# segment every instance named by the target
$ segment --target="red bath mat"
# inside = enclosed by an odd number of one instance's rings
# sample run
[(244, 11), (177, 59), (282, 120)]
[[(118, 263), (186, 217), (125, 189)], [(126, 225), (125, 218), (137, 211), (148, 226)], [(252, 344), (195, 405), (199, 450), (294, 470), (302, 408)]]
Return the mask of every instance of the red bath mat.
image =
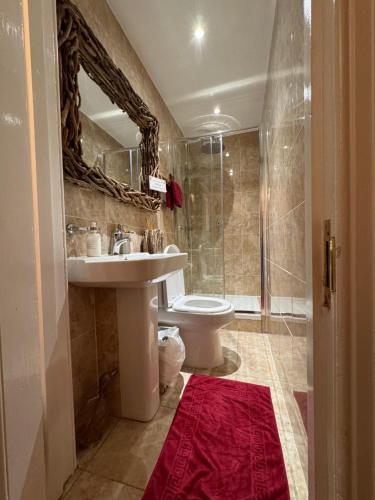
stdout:
[(289, 500), (289, 492), (283, 457), (269, 388), (261, 386), (207, 376), (192, 375), (187, 385), (155, 468), (143, 496), (143, 500), (181, 500), (185, 499), (198, 500)]

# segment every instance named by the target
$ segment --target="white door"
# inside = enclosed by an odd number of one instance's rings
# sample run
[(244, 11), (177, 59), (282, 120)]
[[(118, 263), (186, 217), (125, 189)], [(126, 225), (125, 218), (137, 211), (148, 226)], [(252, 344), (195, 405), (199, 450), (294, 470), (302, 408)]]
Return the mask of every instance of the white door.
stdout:
[(73, 471), (75, 462), (72, 388), (70, 364), (68, 318), (63, 227), (62, 180), (56, 49), (54, 28), (55, 2), (51, 0), (2, 0), (0, 18), (0, 62), (1, 66), (0, 113), (0, 145), (1, 157), (0, 180), (0, 421), (0, 498), (7, 500), (55, 500), (61, 495), (64, 482)]

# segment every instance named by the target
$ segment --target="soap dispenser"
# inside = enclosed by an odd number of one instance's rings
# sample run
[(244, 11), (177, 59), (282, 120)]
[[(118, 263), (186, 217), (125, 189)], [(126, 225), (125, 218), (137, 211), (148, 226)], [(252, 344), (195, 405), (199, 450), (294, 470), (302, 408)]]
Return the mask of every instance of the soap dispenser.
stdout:
[(97, 257), (101, 255), (101, 237), (99, 232), (98, 231), (97, 224), (96, 222), (92, 222), (90, 226), (89, 231), (87, 237), (87, 256), (92, 257)]

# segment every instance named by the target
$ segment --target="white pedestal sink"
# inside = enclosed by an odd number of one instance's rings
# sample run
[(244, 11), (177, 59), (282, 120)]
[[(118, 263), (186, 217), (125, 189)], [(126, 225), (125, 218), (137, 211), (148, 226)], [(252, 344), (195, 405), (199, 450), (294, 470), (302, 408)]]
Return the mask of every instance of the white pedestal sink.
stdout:
[(164, 280), (172, 273), (184, 267), (187, 263), (187, 253), (171, 254), (149, 254), (141, 253), (116, 256), (88, 257), (72, 258), (68, 259), (68, 281), (77, 286), (92, 287), (108, 287), (117, 289), (117, 316), (119, 340), (119, 358), (121, 409), (121, 416), (140, 421), (148, 421), (152, 419), (160, 405), (159, 390), (159, 370), (157, 336), (158, 314), (158, 302), (157, 283)]

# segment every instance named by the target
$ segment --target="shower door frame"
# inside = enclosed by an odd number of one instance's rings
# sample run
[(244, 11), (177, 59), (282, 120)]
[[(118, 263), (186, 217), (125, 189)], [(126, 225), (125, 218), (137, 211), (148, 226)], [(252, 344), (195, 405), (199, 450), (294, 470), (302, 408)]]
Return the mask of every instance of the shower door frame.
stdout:
[[(220, 156), (221, 198), (221, 212), (217, 219), (216, 223), (221, 226), (221, 249), (222, 271), (222, 293), (220, 294), (223, 298), (225, 295), (225, 278), (224, 255), (224, 237), (223, 214), (223, 157), (222, 138), (222, 134), (214, 134), (185, 138), (179, 140), (185, 144), (186, 155), (185, 168), (189, 169), (189, 144), (192, 142), (200, 142), (204, 140), (210, 140), (211, 144), (211, 174), (212, 176), (213, 163), (212, 140), (215, 138), (219, 138), (220, 142)], [(186, 226), (187, 232), (187, 237), (189, 248), (189, 252), (192, 248), (191, 228), (191, 219), (190, 196), (188, 196), (187, 205), (187, 222)], [(192, 283), (192, 269), (193, 265), (191, 261), (190, 270), (191, 274), (190, 278)], [(205, 295), (205, 293), (198, 293), (201, 295)], [(188, 191), (190, 195), (190, 188)]]
[[(223, 158), (223, 138), (231, 136), (253, 132), (258, 132), (259, 136), (259, 144), (260, 142), (260, 127), (248, 128), (199, 136), (180, 139), (180, 141), (185, 143), (186, 151), (186, 168), (188, 165), (188, 148), (190, 141), (200, 141), (206, 139), (211, 140), (218, 137), (220, 141), (220, 152), (221, 192), (221, 228), (222, 250), (223, 290), (222, 296), (226, 299), (225, 258), (225, 251), (224, 246), (225, 242), (224, 219), (224, 186), (223, 171), (224, 167)], [(263, 269), (263, 264), (264, 246), (262, 226), (263, 223), (262, 196), (261, 192), (262, 188), (262, 182), (261, 177), (262, 173), (260, 156), (259, 159), (259, 241), (260, 263), (261, 276), (260, 277), (260, 294), (259, 299), (260, 303), (260, 307), (259, 311), (236, 311), (236, 313), (252, 316), (261, 316), (262, 324), (262, 328), (264, 325), (264, 315), (265, 289)], [(190, 218), (189, 213), (190, 207), (188, 200), (187, 205), (188, 221), (187, 228), (189, 247), (190, 250)], [(261, 150), (259, 147), (259, 154)], [(211, 152), (211, 158), (213, 153)]]

